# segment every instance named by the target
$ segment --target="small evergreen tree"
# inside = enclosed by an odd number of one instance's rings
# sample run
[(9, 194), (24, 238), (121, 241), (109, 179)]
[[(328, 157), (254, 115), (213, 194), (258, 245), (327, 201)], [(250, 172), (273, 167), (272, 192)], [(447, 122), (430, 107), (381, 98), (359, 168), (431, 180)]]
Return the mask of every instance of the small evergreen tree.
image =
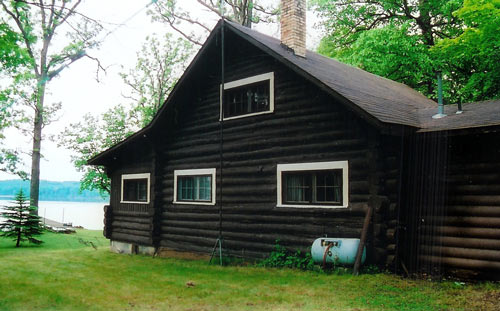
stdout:
[(43, 233), (40, 223), (40, 217), (36, 213), (36, 207), (29, 206), (29, 201), (22, 189), (15, 195), (15, 202), (12, 202), (12, 206), (4, 206), (5, 211), (0, 214), (1, 217), (6, 220), (0, 224), (0, 235), (5, 237), (12, 238), (16, 243), (16, 247), (19, 247), (21, 242), (26, 241), (36, 244), (41, 244), (43, 241), (33, 238)]

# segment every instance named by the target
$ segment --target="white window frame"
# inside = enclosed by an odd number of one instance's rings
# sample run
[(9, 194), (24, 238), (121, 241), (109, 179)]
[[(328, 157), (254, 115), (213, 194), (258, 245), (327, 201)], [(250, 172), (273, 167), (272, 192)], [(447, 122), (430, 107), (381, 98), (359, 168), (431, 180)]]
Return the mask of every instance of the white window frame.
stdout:
[[(173, 203), (176, 204), (199, 205), (216, 205), (216, 168), (207, 168), (205, 169), (196, 169), (178, 170), (174, 170), (174, 184)], [(179, 176), (196, 176), (198, 175), (211, 175), (211, 201), (177, 201), (177, 180)]]
[[(120, 203), (124, 203), (143, 204), (149, 204), (150, 202), (150, 173), (142, 173), (138, 174), (122, 174), (121, 177), (121, 190)], [(144, 203), (144, 201), (125, 201), (124, 198), (124, 180), (129, 180), (132, 179), (147, 179), (147, 199)]]
[(263, 81), (269, 80), (269, 110), (241, 115), (237, 116), (227, 117), (228, 118), (223, 117), (222, 108), (223, 96), (222, 87), (222, 83), (220, 86), (220, 116), (219, 121), (224, 120), (229, 120), (259, 115), (273, 113), (274, 111), (274, 71), (242, 79), (224, 83), (224, 90), (226, 90), (250, 84)]
[[(348, 161), (332, 161), (328, 162), (317, 162), (305, 163), (283, 164), (277, 164), (277, 207), (285, 207), (308, 208), (347, 208), (349, 203), (349, 195), (348, 191), (349, 187), (348, 180)], [(283, 203), (282, 192), (282, 172), (295, 171), (306, 171), (329, 170), (334, 169), (342, 169), (342, 205), (332, 205), (310, 204), (304, 205)]]

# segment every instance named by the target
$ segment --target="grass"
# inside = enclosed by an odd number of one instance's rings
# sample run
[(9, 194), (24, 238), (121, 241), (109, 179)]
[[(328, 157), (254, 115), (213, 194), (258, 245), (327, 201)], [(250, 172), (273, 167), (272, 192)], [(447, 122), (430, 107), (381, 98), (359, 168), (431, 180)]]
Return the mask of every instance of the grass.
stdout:
[[(79, 230), (76, 234), (66, 235), (47, 233), (41, 238), (46, 242), (41, 246), (33, 246), (16, 249), (11, 241), (0, 238), (0, 310), (238, 310), (500, 310), (500, 284), (494, 283), (468, 284), (464, 285), (453, 282), (432, 282), (420, 280), (409, 280), (385, 273), (363, 275), (356, 277), (347, 274), (341, 275), (298, 271), (287, 269), (269, 269), (254, 267), (221, 267), (209, 264), (205, 261), (194, 261), (166, 258), (158, 258), (136, 255), (122, 255), (109, 252), (109, 243), (99, 231)], [(195, 286), (186, 286), (190, 281)]]

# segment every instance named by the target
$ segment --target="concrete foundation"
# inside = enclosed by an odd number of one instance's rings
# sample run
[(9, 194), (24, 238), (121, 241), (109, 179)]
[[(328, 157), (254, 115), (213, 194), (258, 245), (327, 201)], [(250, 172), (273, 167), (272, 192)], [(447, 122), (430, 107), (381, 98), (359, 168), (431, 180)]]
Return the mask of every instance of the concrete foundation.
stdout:
[(145, 246), (132, 244), (130, 243), (115, 241), (114, 242), (112, 239), (110, 248), (112, 252), (123, 254), (141, 254), (153, 256), (155, 253), (155, 248), (150, 246)]

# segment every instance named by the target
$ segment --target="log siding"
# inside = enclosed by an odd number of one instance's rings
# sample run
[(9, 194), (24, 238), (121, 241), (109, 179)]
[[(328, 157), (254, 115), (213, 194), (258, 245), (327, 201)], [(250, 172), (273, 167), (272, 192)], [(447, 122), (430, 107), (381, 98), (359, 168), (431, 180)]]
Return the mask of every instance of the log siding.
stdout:
[[(377, 195), (377, 189), (372, 189), (374, 164), (377, 152), (376, 145), (366, 133), (373, 132), (372, 128), (320, 90), (275, 61), (268, 55), (240, 41), (239, 53), (233, 52), (225, 65), (227, 82), (269, 72), (274, 72), (274, 113), (224, 120), (223, 129), (222, 185), (219, 177), (220, 167), (219, 79), (213, 79), (204, 83), (204, 87), (195, 94), (192, 100), (183, 102), (178, 117), (179, 126), (171, 129), (168, 136), (158, 147), (162, 161), (157, 197), (161, 211), (161, 230), (159, 246), (186, 251), (210, 252), (219, 233), (219, 202), (214, 206), (205, 206), (173, 203), (174, 170), (215, 167), (217, 171), (217, 199), (222, 188), (222, 233), (224, 240), (224, 251), (231, 255), (258, 258), (268, 255), (278, 240), (287, 247), (307, 251), (315, 238), (323, 236), (359, 238), (363, 222), (364, 210), (370, 198)], [(341, 161), (349, 161), (349, 206), (343, 209), (325, 208), (301, 208), (277, 207), (277, 164)]]

